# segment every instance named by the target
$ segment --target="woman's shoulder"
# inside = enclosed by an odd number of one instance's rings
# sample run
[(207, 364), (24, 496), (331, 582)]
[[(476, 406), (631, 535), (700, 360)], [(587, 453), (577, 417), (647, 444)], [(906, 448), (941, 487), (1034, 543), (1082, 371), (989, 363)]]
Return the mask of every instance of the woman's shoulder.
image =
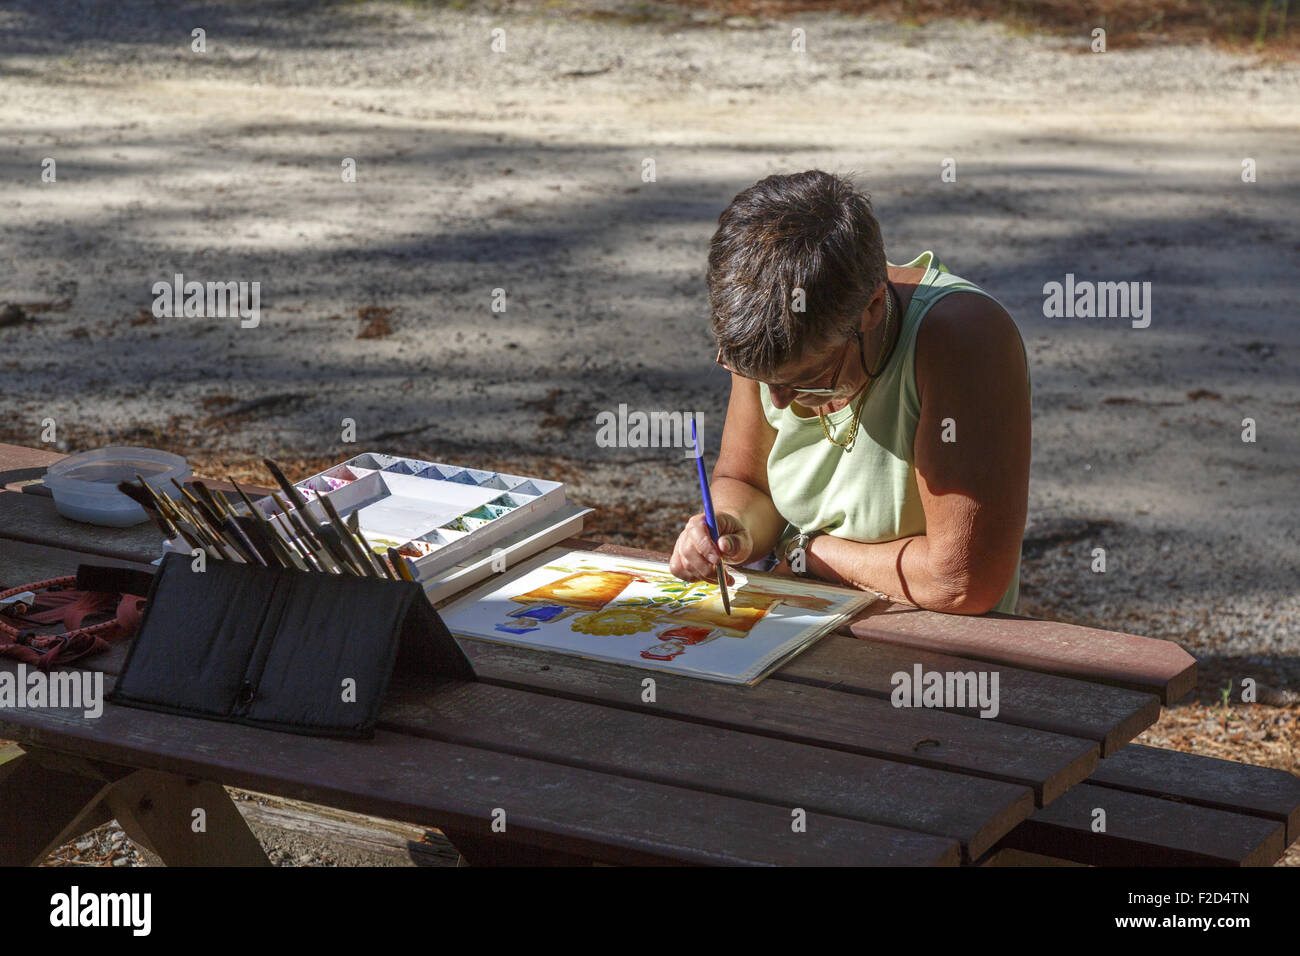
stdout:
[(917, 334), (915, 367), (919, 386), (928, 375), (962, 375), (971, 370), (979, 370), (981, 374), (1000, 371), (1026, 373), (1026, 362), (1022, 339), (1013, 318), (997, 300), (980, 291), (962, 289), (946, 294), (929, 308)]

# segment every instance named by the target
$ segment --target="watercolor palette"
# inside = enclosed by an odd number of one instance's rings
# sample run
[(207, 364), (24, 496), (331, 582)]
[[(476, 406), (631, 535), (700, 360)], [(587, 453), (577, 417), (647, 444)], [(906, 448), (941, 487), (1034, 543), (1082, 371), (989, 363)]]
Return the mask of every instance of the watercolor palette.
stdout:
[[(566, 504), (563, 483), (375, 453), (365, 453), (294, 484), (308, 501), (308, 508), (320, 520), (327, 518), (319, 499), (326, 496), (345, 521), (355, 513), (363, 535), (377, 552), (384, 554), (391, 546), (408, 558), (415, 576), (424, 581)], [(256, 503), (270, 516), (281, 510), (269, 496)]]

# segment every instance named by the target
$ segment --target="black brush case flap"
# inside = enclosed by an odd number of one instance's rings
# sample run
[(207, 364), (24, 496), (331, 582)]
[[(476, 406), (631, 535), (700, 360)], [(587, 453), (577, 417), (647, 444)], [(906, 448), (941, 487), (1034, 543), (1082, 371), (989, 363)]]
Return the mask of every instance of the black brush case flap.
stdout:
[(165, 555), (150, 590), (144, 616), (110, 701), (189, 716), (219, 719), (297, 733), (346, 737), (370, 737), (395, 665), (408, 672), (474, 680), (472, 667), (417, 583), (211, 561), (203, 571), (194, 571), (189, 555)]

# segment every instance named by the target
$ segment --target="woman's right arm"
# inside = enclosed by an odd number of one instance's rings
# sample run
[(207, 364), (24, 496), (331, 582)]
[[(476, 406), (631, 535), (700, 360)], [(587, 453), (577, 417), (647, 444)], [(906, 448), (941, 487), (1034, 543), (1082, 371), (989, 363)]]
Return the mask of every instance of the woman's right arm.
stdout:
[[(731, 564), (745, 563), (772, 550), (786, 524), (772, 503), (767, 482), (767, 462), (776, 434), (764, 416), (757, 382), (733, 374), (731, 395), (718, 459), (714, 469), (710, 488), (720, 532), (721, 558)], [(710, 575), (719, 558), (719, 550), (712, 545), (702, 513), (690, 519), (678, 538), (670, 563), (670, 571), (687, 580), (697, 580)]]

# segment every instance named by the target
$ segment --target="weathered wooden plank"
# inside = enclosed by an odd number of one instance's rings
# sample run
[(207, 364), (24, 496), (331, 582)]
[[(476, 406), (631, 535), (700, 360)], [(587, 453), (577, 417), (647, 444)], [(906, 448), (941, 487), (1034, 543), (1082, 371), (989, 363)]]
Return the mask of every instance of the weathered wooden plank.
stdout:
[(5, 491), (0, 493), (0, 538), (102, 555), (130, 561), (150, 562), (161, 553), (162, 535), (150, 521), (127, 528), (108, 528), (73, 521), (58, 514), (51, 498), (34, 495)]
[(605, 772), (864, 821), (957, 839), (962, 845), (964, 860), (975, 859), (1032, 812), (1033, 794), (1027, 787), (888, 761), (659, 716), (478, 683), (446, 685), (431, 694), (426, 681), (394, 681), (379, 720), (388, 729)]
[(1285, 827), (1285, 846), (1300, 838), (1300, 778), (1283, 770), (1135, 744), (1131, 744), (1100, 763), (1087, 783), (1155, 796), (1172, 798), (1192, 804), (1280, 821)]
[(75, 575), (80, 564), (114, 567), (122, 567), (151, 572), (157, 568), (144, 562), (124, 560), (91, 553), (0, 539), (0, 587), (7, 588), (60, 576)]
[[(0, 490), (0, 540), (10, 540), (95, 554), (131, 561), (151, 562), (162, 553), (163, 535), (152, 523), (147, 521), (125, 528), (104, 527), (73, 521), (58, 514), (51, 497)], [(210, 482), (211, 486), (219, 489), (225, 482)], [(256, 493), (258, 489), (249, 488), (249, 493)]]
[[(1000, 846), (1098, 866), (1267, 866), (1283, 854), (1285, 826), (1279, 821), (1217, 810), (1105, 787), (1081, 784), (1049, 806), (1037, 811), (1003, 840)], [(1098, 808), (1105, 813), (1105, 832), (1092, 831)]]
[(48, 447), (30, 446), (0, 442), (0, 472), (8, 469), (32, 467), (45, 467), (63, 458), (65, 454)]
[(17, 491), (22, 485), (41, 477), (49, 465), (63, 458), (64, 454), (44, 448), (32, 448), (16, 445), (0, 443), (0, 489)]
[[(995, 666), (999, 677), (998, 712), (994, 720), (1099, 742), (1103, 757), (1114, 752), (1159, 720), (1160, 702), (1154, 695), (1035, 672), (1002, 664)], [(894, 690), (893, 675), (900, 671), (913, 676), (915, 666), (940, 673), (990, 669), (989, 665), (916, 648), (830, 635), (785, 665), (773, 677), (888, 699)], [(955, 712), (974, 714), (978, 709), (969, 708)]]
[(846, 627), (855, 637), (1117, 686), (1157, 695), (1164, 704), (1173, 703), (1195, 688), (1196, 682), (1196, 660), (1174, 642), (1081, 626), (1002, 615), (967, 616), (942, 614), (879, 601), (866, 609)]
[[(382, 728), (634, 777), (808, 809), (957, 839), (967, 860), (979, 855), (1032, 812), (1033, 794), (1027, 786), (939, 770), (673, 719), (670, 713), (642, 713), (484, 684), (440, 687), (435, 695), (428, 679), (405, 679), (395, 675), (379, 717)], [(119, 674), (128, 648), (124, 643), (85, 663), (108, 674)]]
[(656, 702), (644, 704), (642, 682), (648, 675), (638, 669), (465, 638), (459, 638), (481, 681), (593, 703), (662, 715), (915, 765), (994, 779), (1031, 787), (1039, 804), (1051, 801), (1093, 772), (1100, 750), (1095, 742), (929, 709), (897, 709), (884, 700), (783, 681), (766, 681), (752, 687), (742, 687), (655, 673)]
[[(396, 681), (380, 718), (391, 730), (431, 734), (455, 742), (468, 743), (546, 759), (577, 761), (579, 765), (670, 783), (669, 769), (680, 774), (679, 784), (744, 796), (741, 780), (752, 788), (751, 797), (800, 805), (839, 815), (958, 839), (965, 857), (978, 856), (1030, 813), (1033, 795), (1023, 786), (944, 772), (682, 722), (656, 714), (638, 714), (560, 700), (537, 700), (535, 695), (484, 686), (478, 691), (491, 701), (506, 695), (493, 719), (480, 721), (485, 732), (475, 735), (475, 720), (461, 723), (461, 736), (454, 736), (444, 717), (441, 695), (431, 706), (427, 683), (406, 687)], [(119, 674), (126, 655), (126, 642), (85, 663), (109, 674)], [(798, 801), (803, 776), (823, 784), (819, 802), (809, 798)], [(551, 741), (535, 733), (543, 723), (556, 729)], [(535, 741), (533, 751), (517, 750), (517, 742), (527, 736)], [(729, 753), (750, 752), (745, 761), (728, 761)]]
[(425, 827), (262, 794), (247, 794), (237, 790), (235, 805), (250, 827), (264, 844), (282, 844), (288, 841), (299, 846), (305, 841), (339, 862), (354, 865), (419, 866), (455, 866), (458, 854), (442, 833)]
[[(169, 715), (107, 704), (101, 717), (87, 721), (79, 711), (54, 709), (0, 711), (0, 734), (23, 743), (116, 764), (205, 779), (373, 815), (444, 825), (470, 833), (488, 835), (494, 808), (506, 811), (507, 840), (613, 863), (674, 863), (783, 865), (955, 865), (961, 857), (957, 841), (808, 812), (806, 833), (792, 832), (792, 814), (785, 808), (573, 768), (381, 730), (372, 741), (344, 741), (285, 734), (243, 726)], [(0, 669), (15, 670), (13, 662), (0, 660)]]
[(444, 827), (444, 834), (461, 855), (456, 866), (554, 867), (591, 865), (594, 861), (576, 854), (525, 846), (495, 839), (490, 827), (484, 826), (475, 831)]

